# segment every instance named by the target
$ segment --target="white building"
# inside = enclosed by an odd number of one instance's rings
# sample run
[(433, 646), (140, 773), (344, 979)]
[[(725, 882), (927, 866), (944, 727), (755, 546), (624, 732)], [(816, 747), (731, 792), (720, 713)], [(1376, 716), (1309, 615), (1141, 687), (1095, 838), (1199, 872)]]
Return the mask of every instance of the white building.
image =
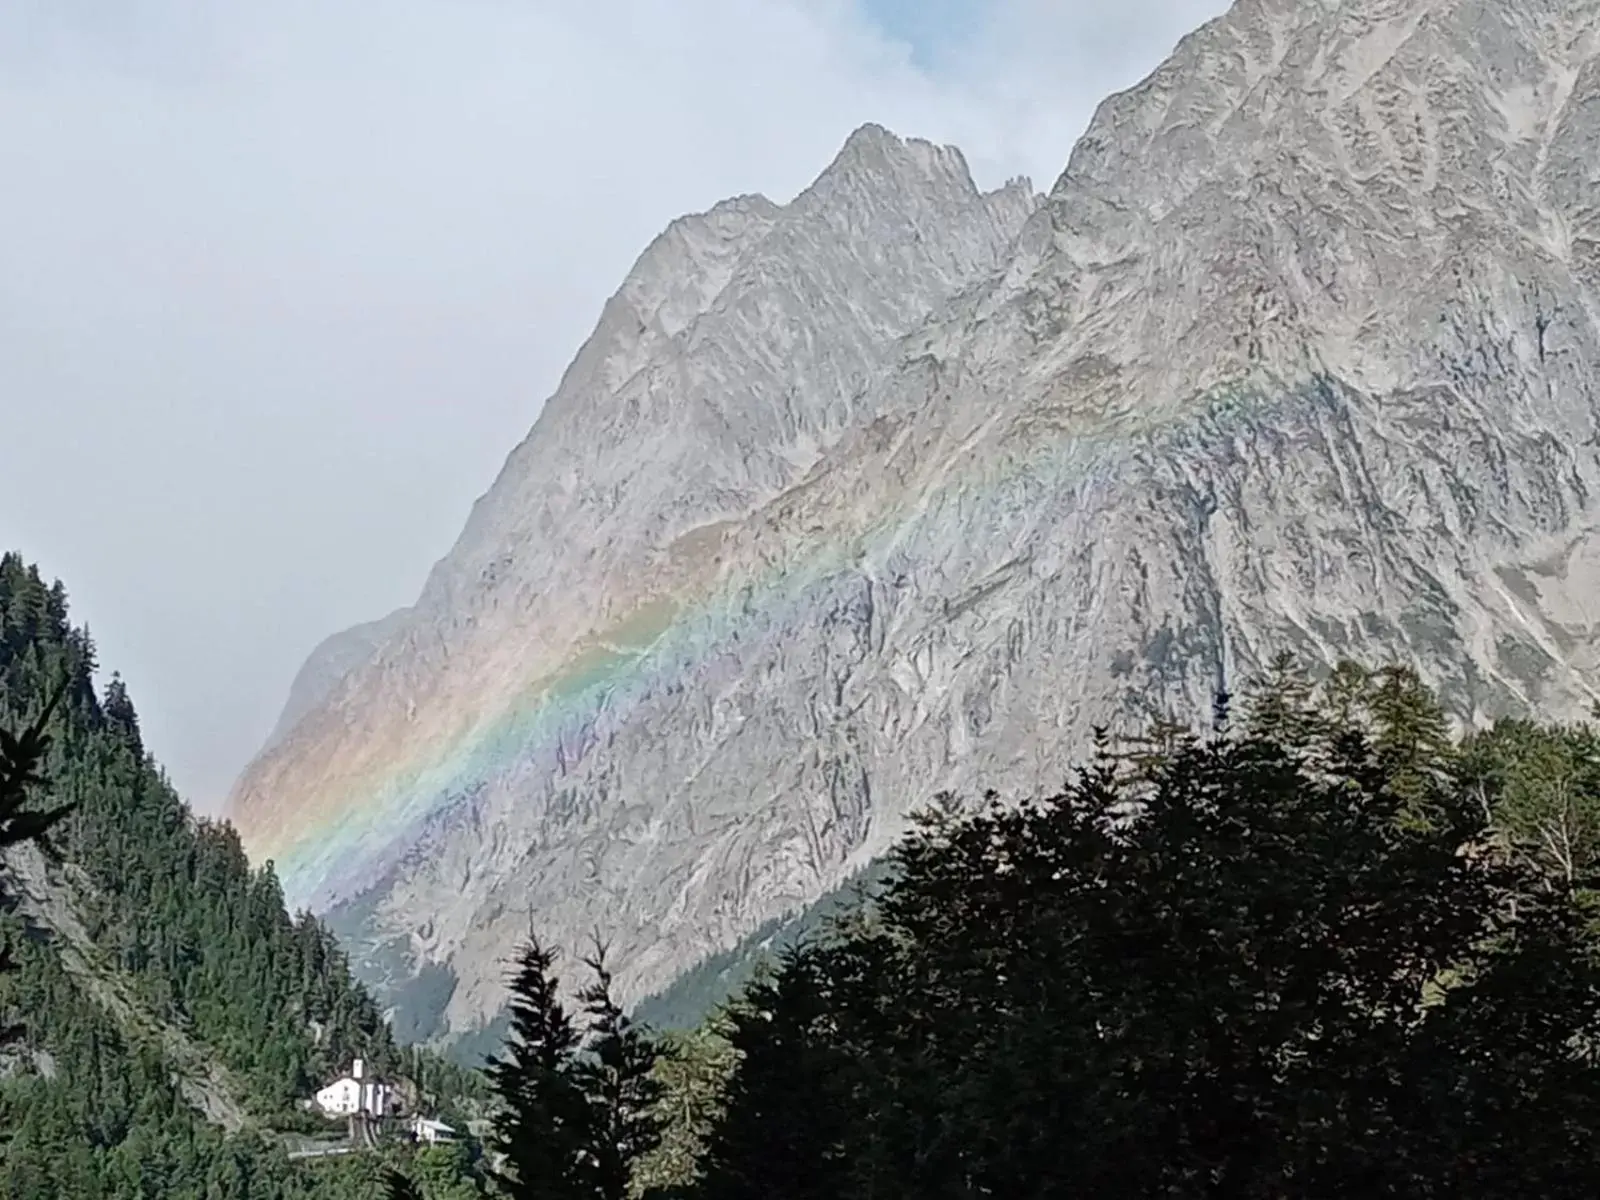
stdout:
[(431, 1144), (456, 1140), (456, 1130), (441, 1121), (417, 1116), (413, 1120), (410, 1126), (411, 1133), (417, 1141)]
[(328, 1116), (348, 1116), (361, 1113), (373, 1116), (389, 1115), (398, 1107), (399, 1099), (397, 1091), (385, 1082), (365, 1077), (363, 1059), (357, 1058), (353, 1062), (350, 1074), (319, 1090), (315, 1096), (315, 1105)]

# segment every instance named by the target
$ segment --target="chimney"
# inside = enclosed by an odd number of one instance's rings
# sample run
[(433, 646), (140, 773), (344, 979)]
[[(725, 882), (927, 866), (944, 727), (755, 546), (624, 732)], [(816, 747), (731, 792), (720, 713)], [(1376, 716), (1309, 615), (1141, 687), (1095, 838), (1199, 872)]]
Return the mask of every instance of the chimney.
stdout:
[(352, 1068), (352, 1078), (359, 1081), (363, 1078), (364, 1070), (364, 1061), (360, 1058), (354, 1058)]

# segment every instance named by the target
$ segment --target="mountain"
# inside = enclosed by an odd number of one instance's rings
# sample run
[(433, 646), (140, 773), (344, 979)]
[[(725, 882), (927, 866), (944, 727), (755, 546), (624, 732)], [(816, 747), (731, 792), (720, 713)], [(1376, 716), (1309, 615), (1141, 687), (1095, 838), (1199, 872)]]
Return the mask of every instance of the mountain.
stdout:
[(690, 1032), (702, 1028), (706, 1017), (744, 990), (764, 967), (777, 967), (784, 952), (871, 907), (893, 876), (888, 859), (878, 859), (806, 907), (770, 919), (729, 949), (707, 957), (673, 979), (664, 989), (637, 1002), (631, 1018), (661, 1032)]
[[(290, 898), (324, 908), (361, 896), (442, 819), (499, 822), (488, 806), (520, 801), (520, 784), (498, 791), (502, 753), (543, 774), (522, 752), (530, 738), (565, 763), (593, 736), (590, 702), (619, 672), (636, 676), (663, 631), (682, 624), (717, 577), (718, 538), (801, 481), (862, 417), (860, 408), (902, 337), (963, 288), (992, 273), (1040, 200), (1024, 180), (982, 195), (958, 153), (868, 127), (856, 132), (814, 185), (787, 206), (748, 196), (674, 223), (643, 255), (541, 415), (414, 606), (365, 663), (320, 689), (325, 698), (282, 735), (246, 775), (231, 809), (255, 856), (277, 862)], [(527, 928), (516, 879), (529, 838), (507, 826), (496, 852), (474, 841), (458, 867), (473, 878), (437, 881), (453, 895), (449, 903), (430, 889), (420, 937), (446, 947), (471, 937), (483, 974), (454, 1000), (472, 1022), (498, 1007), (499, 962)], [(348, 938), (358, 962), (386, 957), (386, 947)], [(568, 855), (564, 868), (581, 888), (587, 869)], [(485, 887), (504, 884), (515, 899), (486, 901)], [(348, 916), (336, 907), (329, 917), (345, 933)], [(689, 956), (712, 945), (696, 933)], [(788, 899), (810, 899), (807, 880)], [(571, 717), (552, 741), (542, 732)]]
[(275, 744), (307, 713), (325, 702), (329, 694), (352, 669), (367, 660), (389, 635), (403, 627), (409, 612), (403, 608), (384, 618), (343, 631), (327, 638), (315, 648), (292, 682), (289, 698), (267, 742), (268, 747)]
[(955, 153), (865, 128), (810, 190), (785, 209), (748, 197), (676, 224), (648, 250), (405, 620), (245, 771), (230, 804), (252, 858), (276, 860), (290, 896), (322, 910), (390, 999), (430, 971), (427, 1022), (456, 1033), (482, 1025), (499, 1007), (503, 955), (530, 922), (570, 949), (598, 926), (612, 937), (622, 991), (640, 998), (869, 863), (937, 791), (1021, 793), (1054, 786), (1100, 725), (1202, 713), (1274, 650), (1412, 663), (1467, 723), (1531, 708), (1571, 714), (1595, 700), (1600, 459), (1600, 0), (1239, 0), (1137, 87), (1106, 100), (1042, 204), (1022, 185), (980, 196)]
[[(0, 556), (0, 729), (13, 734), (37, 718), (48, 697), (66, 689), (46, 729), (53, 743), (42, 770), (47, 803), (74, 805), (52, 834), (54, 855), (26, 843), (0, 853), (0, 940), (15, 965), (0, 972), (0, 1024), (22, 1026), (21, 1040), (0, 1045), (0, 1194), (22, 1200), (164, 1196), (179, 1200), (343, 1200), (376, 1195), (365, 1162), (294, 1164), (285, 1143), (323, 1124), (299, 1105), (357, 1055), (448, 1103), (472, 1096), (459, 1071), (396, 1044), (371, 997), (354, 980), (330, 933), (309, 915), (289, 916), (271, 868), (251, 868), (231, 827), (193, 817), (147, 753), (128, 691), (115, 676), (101, 694), (94, 685), (95, 654), (87, 633), (70, 625), (65, 589), (46, 582), (17, 555)], [(468, 1185), (467, 1173), (445, 1171), (445, 1181)], [(436, 1189), (430, 1200), (472, 1194)]]

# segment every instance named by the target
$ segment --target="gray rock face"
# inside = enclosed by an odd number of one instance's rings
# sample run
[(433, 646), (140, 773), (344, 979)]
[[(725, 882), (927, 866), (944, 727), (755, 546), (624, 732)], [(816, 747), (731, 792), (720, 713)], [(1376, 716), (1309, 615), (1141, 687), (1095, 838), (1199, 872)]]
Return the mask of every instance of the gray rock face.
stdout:
[(289, 698), (264, 748), (269, 749), (282, 739), (304, 715), (324, 705), (333, 690), (357, 667), (369, 660), (377, 648), (392, 634), (403, 628), (410, 615), (409, 610), (401, 609), (384, 618), (342, 631), (327, 638), (315, 648), (292, 682)]
[(277, 857), (291, 895), (354, 913), (374, 940), (404, 940), (413, 968), (446, 962), (458, 978), (444, 1017), (460, 1031), (499, 1006), (502, 959), (532, 920), (569, 948), (597, 925), (611, 934), (624, 992), (635, 998), (779, 912), (817, 896), (892, 843), (911, 810), (940, 790), (1022, 792), (1056, 785), (1098, 723), (1207, 712), (1214, 688), (1247, 674), (1278, 649), (1416, 663), (1467, 722), (1528, 708), (1567, 716), (1599, 696), (1600, 457), (1600, 0), (1241, 0), (1142, 84), (1105, 102), (1043, 205), (1023, 185), (980, 197), (953, 153), (863, 130), (813, 189), (785, 209), (745, 198), (674, 226), (648, 251), (403, 626), (354, 669), (240, 780), (233, 811), (254, 853)]

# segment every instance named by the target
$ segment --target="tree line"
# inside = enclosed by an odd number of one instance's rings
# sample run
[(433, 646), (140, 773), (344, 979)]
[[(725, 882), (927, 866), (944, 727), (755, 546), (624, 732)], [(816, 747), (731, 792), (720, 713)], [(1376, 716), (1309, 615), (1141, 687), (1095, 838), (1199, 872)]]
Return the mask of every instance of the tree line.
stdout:
[(509, 1052), (493, 1065), (503, 1194), (545, 1200), (878, 1200), (997, 1197), (1591, 1197), (1600, 1183), (1600, 927), (1600, 737), (1592, 727), (1512, 720), (1456, 737), (1435, 697), (1410, 670), (1342, 666), (1318, 683), (1282, 658), (1238, 702), (1222, 696), (1211, 728), (1192, 732), (1164, 724), (1129, 742), (1102, 736), (1092, 760), (1056, 795), (969, 809), (946, 799), (924, 814), (891, 856), (888, 882), (867, 902), (793, 948), (714, 1019), (698, 1046), (665, 1045), (604, 1015), (583, 1044), (556, 998), (550, 953), (535, 942), (519, 958)]

